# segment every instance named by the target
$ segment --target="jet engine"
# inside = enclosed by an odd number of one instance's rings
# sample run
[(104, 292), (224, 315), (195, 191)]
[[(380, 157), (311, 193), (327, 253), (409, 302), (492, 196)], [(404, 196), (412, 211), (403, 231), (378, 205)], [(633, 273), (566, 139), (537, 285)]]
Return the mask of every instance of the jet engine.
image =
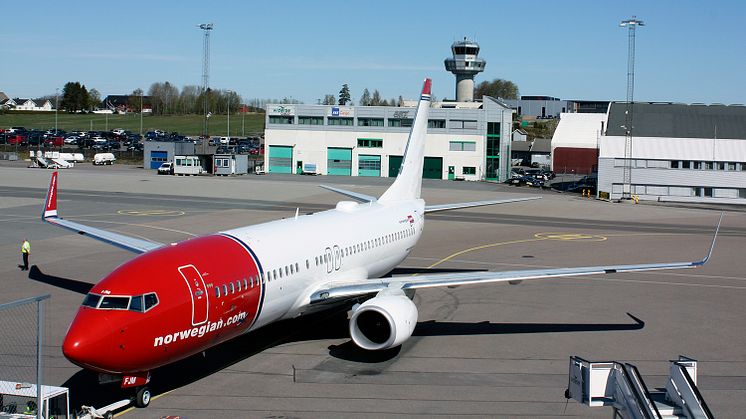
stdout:
[(358, 306), (352, 315), (349, 325), (351, 337), (355, 344), (366, 350), (383, 350), (400, 345), (410, 337), (417, 323), (418, 315), (417, 306), (400, 290), (392, 295), (382, 293)]

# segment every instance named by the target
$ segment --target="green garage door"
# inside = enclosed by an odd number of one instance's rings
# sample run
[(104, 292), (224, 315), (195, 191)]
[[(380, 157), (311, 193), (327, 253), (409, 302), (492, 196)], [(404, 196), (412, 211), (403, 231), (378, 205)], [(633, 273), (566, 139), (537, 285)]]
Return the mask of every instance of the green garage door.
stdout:
[(388, 177), (394, 177), (398, 176), (399, 170), (401, 166), (403, 160), (403, 156), (399, 156), (391, 155), (389, 157), (389, 168)]
[(359, 155), (358, 168), (358, 176), (362, 176), (381, 177), (381, 155)]
[(423, 178), (430, 179), (442, 179), (443, 167), (443, 161), (442, 157), (425, 157), (424, 160), (423, 174)]
[(334, 175), (351, 176), (352, 172), (352, 148), (328, 148), (328, 158), (327, 175)]
[(269, 173), (292, 173), (292, 146), (269, 146)]

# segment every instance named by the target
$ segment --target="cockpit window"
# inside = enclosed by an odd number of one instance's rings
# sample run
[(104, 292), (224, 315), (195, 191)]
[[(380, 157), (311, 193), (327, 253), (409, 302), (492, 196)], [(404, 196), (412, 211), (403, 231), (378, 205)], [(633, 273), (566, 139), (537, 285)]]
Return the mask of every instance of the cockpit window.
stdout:
[(153, 307), (158, 304), (158, 299), (156, 294), (154, 293), (144, 294), (144, 303), (145, 311), (147, 311)]
[(95, 308), (97, 307), (101, 297), (100, 295), (92, 294), (88, 293), (85, 297), (82, 303), (82, 306), (90, 307)]
[(129, 305), (129, 309), (130, 311), (143, 312), (143, 296), (133, 296), (131, 300)]
[(99, 308), (104, 309), (114, 309), (125, 310), (129, 307), (130, 297), (114, 296), (105, 296), (102, 301)]

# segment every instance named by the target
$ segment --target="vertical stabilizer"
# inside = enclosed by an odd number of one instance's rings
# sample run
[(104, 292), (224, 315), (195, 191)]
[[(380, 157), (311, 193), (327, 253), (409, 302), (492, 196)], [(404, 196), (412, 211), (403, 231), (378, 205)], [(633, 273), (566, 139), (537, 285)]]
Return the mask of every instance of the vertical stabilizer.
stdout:
[(420, 99), (416, 111), (411, 131), (408, 139), (399, 173), (391, 187), (380, 197), (379, 202), (414, 200), (420, 198), (424, 159), (425, 143), (431, 97), (431, 79), (425, 79)]

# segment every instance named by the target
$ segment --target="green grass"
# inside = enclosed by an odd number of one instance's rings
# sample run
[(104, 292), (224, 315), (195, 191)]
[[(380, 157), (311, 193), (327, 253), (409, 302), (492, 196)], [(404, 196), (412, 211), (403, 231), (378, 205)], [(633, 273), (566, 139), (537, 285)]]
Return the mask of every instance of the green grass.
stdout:
[[(60, 112), (57, 115), (57, 126), (66, 131), (87, 131), (92, 130), (101, 131), (122, 128), (138, 134), (140, 130), (140, 114), (111, 115), (93, 114), (71, 114)], [(142, 117), (143, 125), (143, 133), (157, 129), (169, 132), (178, 132), (183, 135), (196, 136), (202, 134), (203, 115), (178, 115), (176, 116), (146, 116)], [(7, 128), (13, 126), (22, 126), (28, 129), (49, 129), (55, 126), (55, 112), (8, 112), (0, 115), (0, 128)], [(230, 136), (256, 135), (264, 132), (264, 113), (247, 113), (243, 117), (239, 114), (230, 115)], [(216, 136), (225, 136), (227, 132), (227, 115), (213, 115), (209, 120), (209, 134)], [(242, 119), (244, 124), (242, 133)]]

